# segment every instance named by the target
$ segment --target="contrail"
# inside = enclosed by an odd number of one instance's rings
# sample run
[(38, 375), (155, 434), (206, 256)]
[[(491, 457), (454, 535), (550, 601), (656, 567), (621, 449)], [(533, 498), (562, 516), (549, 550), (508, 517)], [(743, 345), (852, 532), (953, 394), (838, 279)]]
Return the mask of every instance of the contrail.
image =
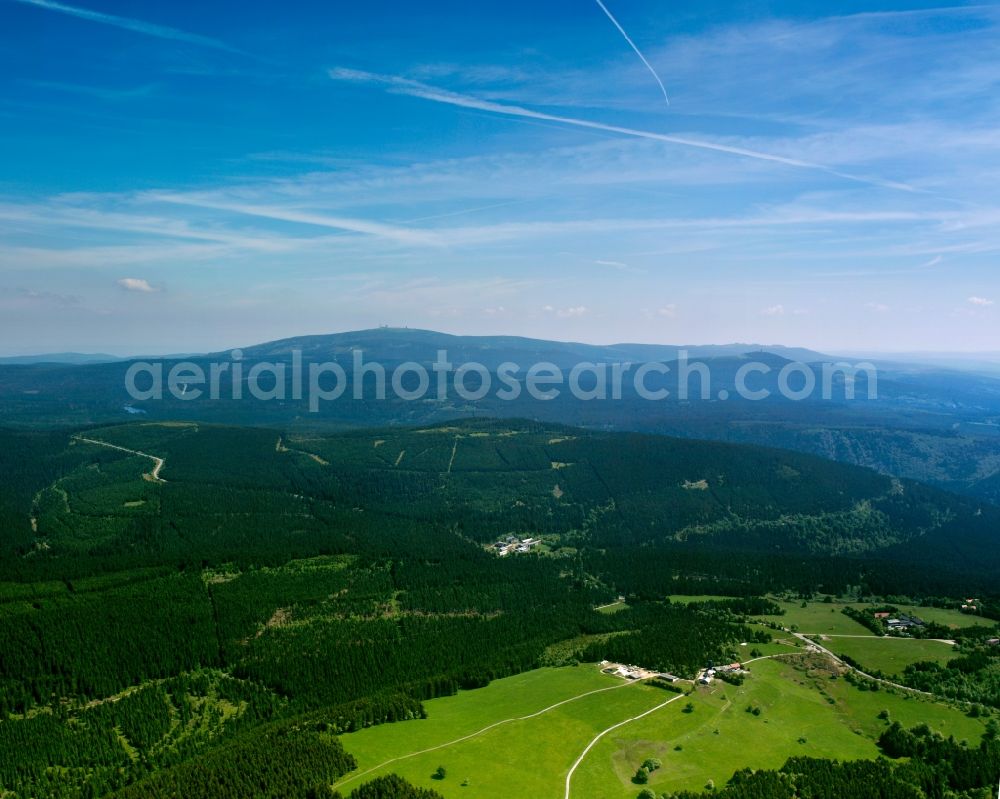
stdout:
[(12, 0), (20, 3), (65, 14), (82, 19), (128, 30), (163, 39), (173, 40), (238, 53), (242, 52), (217, 39), (147, 22), (142, 20), (105, 13), (69, 5), (51, 0)]
[(387, 85), (391, 91), (440, 103), (514, 117), (533, 119), (674, 144), (699, 149), (730, 154), (756, 160), (777, 163), (801, 169), (817, 171), (854, 182), (913, 193), (921, 191), (907, 184), (843, 172), (825, 165), (744, 148), (701, 140), (612, 125), (571, 117), (558, 116), (518, 106), (498, 103), (440, 89), (398, 76), (384, 75), (343, 68), (329, 70), (330, 77), (335, 80)]
[(237, 202), (214, 201), (210, 198), (191, 195), (152, 192), (145, 196), (147, 200), (229, 212), (233, 213), (363, 234), (389, 239), (405, 244), (438, 245), (442, 242), (434, 232), (360, 219), (334, 216), (272, 206), (263, 206)]
[(660, 87), (667, 105), (670, 105), (668, 94), (662, 81), (655, 70), (624, 29), (601, 0), (596, 0), (597, 4), (612, 22), (652, 75)]

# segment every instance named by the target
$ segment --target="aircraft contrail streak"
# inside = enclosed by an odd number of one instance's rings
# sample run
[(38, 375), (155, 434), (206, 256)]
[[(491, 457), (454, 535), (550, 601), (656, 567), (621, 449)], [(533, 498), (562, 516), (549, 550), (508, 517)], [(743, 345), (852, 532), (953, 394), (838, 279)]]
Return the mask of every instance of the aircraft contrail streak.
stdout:
[(745, 158), (776, 163), (801, 169), (818, 171), (850, 181), (917, 194), (919, 189), (904, 183), (845, 172), (822, 164), (721, 143), (607, 124), (588, 120), (545, 113), (520, 106), (499, 103), (432, 87), (409, 79), (345, 68), (334, 68), (328, 73), (333, 80), (380, 84), (391, 91), (439, 103), (513, 117), (532, 119), (634, 137), (671, 143), (687, 147), (729, 154)]
[(667, 105), (671, 105), (666, 88), (656, 71), (617, 20), (601, 0), (596, 0), (597, 5), (601, 8), (625, 39), (652, 75), (660, 87)]

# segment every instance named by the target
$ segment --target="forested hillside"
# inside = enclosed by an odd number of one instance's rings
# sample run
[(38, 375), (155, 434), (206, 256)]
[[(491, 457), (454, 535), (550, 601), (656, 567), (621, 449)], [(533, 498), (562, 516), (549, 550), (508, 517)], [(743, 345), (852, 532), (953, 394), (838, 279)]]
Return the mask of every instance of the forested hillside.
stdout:
[[(742, 624), (750, 605), (668, 605), (664, 597), (673, 592), (749, 595), (779, 589), (924, 593), (990, 592), (998, 555), (996, 509), (908, 482), (787, 452), (636, 435), (602, 434), (534, 423), (483, 421), (404, 430), (396, 428), (322, 436), (178, 423), (128, 425), (58, 434), (5, 433), (0, 572), (0, 717), (0, 784), (17, 796), (98, 796), (117, 789), (125, 796), (239, 796), (250, 779), (268, 796), (317, 796), (352, 764), (335, 740), (344, 731), (423, 716), (422, 701), (537, 667), (556, 643), (572, 659), (636, 661), (690, 677), (707, 661), (735, 658), (740, 642), (767, 640), (767, 633)], [(529, 552), (500, 557), (493, 542), (510, 537), (534, 540)], [(626, 594), (630, 607), (610, 615), (593, 608)], [(365, 788), (360, 797), (397, 789), (389, 784)], [(214, 794), (205, 781), (218, 779), (228, 787)]]
[[(402, 541), (426, 554), (439, 547), (484, 556), (469, 543), (487, 544), (499, 536), (517, 533), (542, 537), (546, 550), (569, 555), (603, 551), (612, 565), (618, 553), (642, 545), (652, 557), (709, 558), (720, 549), (736, 549), (755, 559), (790, 558), (831, 575), (853, 570), (852, 579), (877, 579), (934, 561), (938, 569), (974, 578), (998, 565), (998, 547), (992, 542), (999, 512), (989, 505), (869, 472), (787, 452), (631, 434), (603, 434), (524, 422), (470, 422), (411, 430), (390, 429), (325, 436), (296, 436), (268, 430), (201, 426), (191, 423), (129, 425), (70, 434), (7, 434), (12, 480), (4, 487), (4, 551), (12, 555), (2, 566), (8, 575), (36, 579), (76, 577), (126, 568), (196, 564), (279, 564), (291, 557), (319, 554), (379, 554), (397, 550)], [(848, 561), (881, 553), (892, 557), (874, 568)], [(162, 470), (154, 479), (155, 457), (164, 459)]]
[[(284, 371), (283, 401), (258, 401), (244, 391), (238, 401), (224, 379), (218, 399), (165, 396), (155, 401), (137, 400), (127, 392), (125, 374), (133, 362), (0, 365), (0, 414), (7, 425), (32, 428), (114, 423), (136, 418), (239, 425), (260, 425), (301, 432), (404, 424), (425, 425), (478, 416), (529, 418), (606, 430), (631, 431), (795, 449), (1000, 503), (1000, 427), (1000, 379), (938, 366), (878, 362), (873, 398), (868, 398), (869, 374), (863, 370), (850, 382), (838, 374), (826, 399), (818, 392), (798, 402), (785, 399), (779, 388), (779, 371), (793, 359), (824, 386), (824, 365), (844, 360), (801, 349), (739, 345), (682, 347), (632, 344), (598, 346), (510, 337), (462, 337), (421, 330), (379, 329), (338, 334), (308, 336), (245, 347), (241, 352), (247, 374), (255, 364), (280, 364)], [(372, 380), (354, 386), (351, 365), (356, 355), (391, 372), (402, 363), (419, 363), (429, 369), (442, 349), (454, 364), (477, 363), (489, 371), (494, 388), (499, 385), (497, 370), (501, 363), (517, 363), (521, 382), (530, 363), (553, 363), (566, 372), (578, 364), (633, 364), (656, 362), (669, 370), (668, 375), (649, 374), (644, 382), (651, 391), (666, 387), (670, 397), (655, 401), (638, 396), (633, 379), (625, 379), (620, 398), (594, 401), (577, 399), (562, 381), (558, 398), (540, 401), (523, 392), (508, 402), (491, 393), (471, 402), (455, 392), (455, 373), (446, 376), (447, 391), (443, 399), (431, 392), (421, 401), (406, 401), (391, 393), (379, 400)], [(343, 396), (312, 409), (292, 388), (292, 352), (299, 352), (305, 365), (335, 362), (347, 370)], [(765, 401), (745, 401), (737, 387), (737, 372), (753, 361), (770, 371), (752, 374), (751, 387), (771, 392)], [(696, 369), (688, 382), (689, 399), (680, 399), (681, 352), (708, 369), (708, 386)], [(207, 375), (213, 363), (230, 366), (230, 352), (190, 357)], [(474, 391), (479, 379), (474, 371), (466, 384)], [(164, 359), (164, 375), (179, 360)], [(855, 398), (848, 400), (847, 382), (854, 388)]]

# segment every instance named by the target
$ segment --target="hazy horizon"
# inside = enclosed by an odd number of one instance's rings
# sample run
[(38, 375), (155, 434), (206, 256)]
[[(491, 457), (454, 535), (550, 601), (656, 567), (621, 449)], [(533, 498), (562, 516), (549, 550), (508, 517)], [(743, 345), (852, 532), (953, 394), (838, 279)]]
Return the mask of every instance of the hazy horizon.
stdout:
[(288, 339), (351, 334), (380, 329), (399, 331), (410, 330), (421, 332), (432, 332), (450, 336), (463, 336), (483, 338), (513, 337), (562, 343), (598, 346), (634, 345), (658, 345), (672, 347), (686, 347), (737, 346), (813, 350), (823, 354), (843, 356), (873, 356), (917, 358), (923, 356), (930, 358), (952, 357), (957, 359), (1000, 358), (1000, 350), (963, 351), (940, 350), (889, 351), (873, 349), (834, 349), (824, 350), (786, 342), (752, 341), (704, 341), (634, 340), (618, 339), (601, 340), (544, 338), (516, 333), (462, 333), (435, 328), (400, 327), (385, 325), (369, 328), (301, 333), (269, 339), (251, 340), (228, 344), (224, 346), (210, 345), (184, 350), (162, 346), (143, 350), (131, 349), (126, 345), (116, 345), (88, 350), (75, 349), (69, 346), (47, 350), (0, 349), (0, 358), (26, 358), (47, 355), (74, 355), (97, 356), (109, 355), (118, 358), (150, 356), (191, 355), (226, 352), (236, 349)]

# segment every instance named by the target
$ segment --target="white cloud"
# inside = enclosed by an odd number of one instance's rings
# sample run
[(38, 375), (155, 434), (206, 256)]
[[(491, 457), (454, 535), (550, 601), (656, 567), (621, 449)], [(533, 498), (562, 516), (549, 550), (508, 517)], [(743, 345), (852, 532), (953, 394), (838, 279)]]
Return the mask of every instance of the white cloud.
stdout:
[(588, 313), (588, 309), (584, 306), (580, 305), (581, 306), (573, 306), (562, 309), (555, 310), (556, 315), (560, 318), (577, 318), (583, 316)]
[(672, 318), (676, 316), (677, 307), (676, 304), (669, 304), (656, 310), (657, 315), (661, 317)]
[(152, 286), (146, 279), (134, 278), (123, 278), (117, 281), (117, 285), (126, 291), (141, 293), (156, 293), (162, 289)]
[(765, 316), (781, 316), (785, 314), (785, 309), (783, 305), (777, 304), (778, 305), (771, 306), (765, 309), (760, 313)]
[(977, 307), (989, 307), (995, 304), (993, 300), (977, 296), (970, 296), (967, 301), (970, 304)]
[(865, 305), (869, 309), (879, 313), (884, 313), (889, 311), (890, 307), (886, 304), (875, 302), (870, 302)]

